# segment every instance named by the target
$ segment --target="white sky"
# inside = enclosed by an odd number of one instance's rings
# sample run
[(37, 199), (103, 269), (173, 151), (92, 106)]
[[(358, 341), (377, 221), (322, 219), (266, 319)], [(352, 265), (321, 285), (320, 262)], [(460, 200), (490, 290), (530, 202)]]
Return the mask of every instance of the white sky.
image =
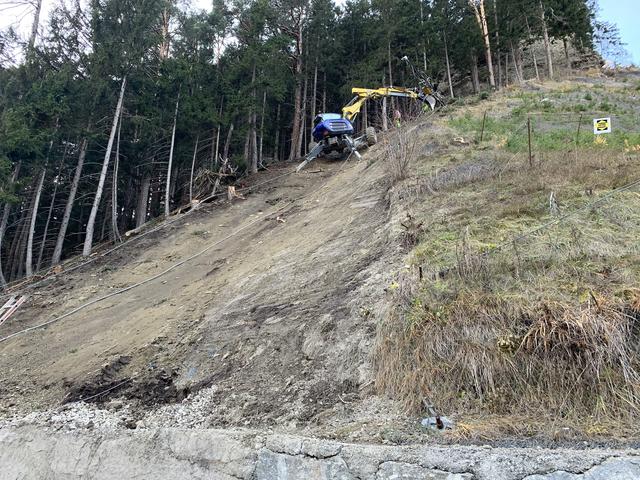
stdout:
[[(29, 0), (17, 0), (15, 4), (10, 1), (0, 1), (0, 29), (4, 29), (10, 26), (14, 26), (19, 33), (26, 38), (30, 32), (33, 20), (34, 7), (25, 3)], [(50, 10), (57, 4), (59, 0), (42, 0), (42, 10), (40, 18), (40, 29), (45, 28), (47, 24)], [(201, 9), (209, 11), (212, 4), (211, 0), (185, 0), (185, 3), (191, 3), (194, 9)], [(336, 4), (343, 5), (346, 0), (333, 0)]]

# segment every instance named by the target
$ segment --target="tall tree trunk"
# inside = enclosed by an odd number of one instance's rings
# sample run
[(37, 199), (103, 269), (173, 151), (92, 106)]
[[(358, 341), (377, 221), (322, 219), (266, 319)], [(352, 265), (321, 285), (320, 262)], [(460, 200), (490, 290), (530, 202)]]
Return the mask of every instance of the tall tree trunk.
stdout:
[(298, 157), (306, 153), (307, 145), (305, 145), (303, 151), (303, 142), (306, 136), (306, 123), (307, 101), (308, 77), (305, 71), (302, 103), (300, 125), (300, 134), (298, 138), (298, 147), (297, 145)]
[(145, 171), (142, 176), (135, 215), (136, 215), (136, 228), (142, 227), (146, 222), (147, 215), (150, 185), (151, 185), (151, 172)]
[(266, 102), (266, 89), (263, 93), (263, 97), (261, 114), (260, 133), (260, 137), (258, 153), (258, 161), (260, 165), (263, 165), (263, 148), (264, 130)]
[(497, 0), (494, 0), (493, 4), (494, 10), (495, 32), (496, 52), (497, 66), (498, 74), (497, 83), (499, 89), (503, 86), (503, 75), (501, 61), (501, 50), (500, 45), (499, 26), (498, 17)]
[[(382, 130), (387, 132), (388, 128), (388, 123), (387, 102), (387, 97), (385, 96), (382, 100), (381, 112), (382, 120)], [(382, 84), (385, 85), (385, 78), (383, 75), (383, 79)]]
[[(8, 202), (4, 203), (2, 218), (0, 222), (0, 287), (4, 287), (6, 284), (6, 280), (3, 271), (1, 261), (2, 256), (1, 253), (1, 248), (5, 235), (12, 205)], [(10, 181), (12, 186), (14, 185), (18, 177), (21, 165), (21, 163), (19, 160), (14, 168)]]
[(444, 40), (445, 54), (446, 65), (448, 81), (451, 99), (455, 98), (454, 95), (451, 73), (449, 57), (448, 51), (447, 36), (445, 32), (443, 35)]
[(568, 47), (568, 42), (566, 37), (563, 37), (563, 43), (565, 58), (565, 64), (566, 68), (570, 73), (571, 68), (571, 64)]
[(24, 265), (23, 261), (24, 257), (24, 253), (29, 224), (28, 220), (31, 209), (27, 206), (25, 201), (22, 206), (22, 212), (11, 247), (10, 260), (11, 258), (11, 270), (10, 279), (13, 280), (20, 277), (22, 274)]
[(256, 173), (258, 169), (257, 137), (256, 129), (257, 117), (256, 109), (257, 95), (255, 83), (256, 77), (256, 64), (254, 63), (252, 70), (252, 74), (251, 83), (252, 87), (251, 96), (252, 100), (249, 115), (249, 129), (247, 135), (246, 151), (245, 155), (250, 168), (251, 173)]
[(223, 153), (223, 162), (224, 162), (228, 161), (229, 149), (233, 131), (234, 129), (234, 124), (233, 121), (230, 125), (225, 142)]
[(326, 104), (327, 97), (326, 84), (326, 72), (323, 72), (323, 90), (322, 109), (322, 113), (326, 112), (327, 109)]
[(540, 10), (541, 21), (543, 32), (543, 37), (546, 55), (547, 69), (549, 78), (553, 79), (554, 75), (553, 66), (553, 61), (552, 56), (551, 47), (545, 15), (544, 6), (541, 0), (540, 0), (539, 4)]
[(173, 156), (175, 141), (175, 137), (177, 122), (177, 117), (179, 105), (180, 97), (180, 90), (178, 94), (174, 113), (172, 135), (169, 158), (166, 181), (165, 196), (165, 216), (169, 216), (170, 212), (171, 204), (171, 198), (170, 191), (171, 179), (173, 160)]
[[(537, 60), (534, 45), (529, 46), (531, 49), (534, 68), (537, 81), (540, 81), (540, 77)], [(530, 38), (532, 34), (528, 20), (525, 15), (525, 18), (527, 29)]]
[(300, 156), (300, 141), (299, 141), (301, 130), (300, 124), (302, 113), (302, 81), (303, 51), (302, 22), (299, 22), (295, 36), (294, 71), (295, 86), (294, 95), (294, 103), (293, 122), (291, 132), (291, 146), (289, 156), (289, 161), (293, 161)]
[(170, 20), (170, 15), (166, 7), (161, 14), (161, 37), (162, 39), (159, 48), (159, 56), (161, 60), (165, 60), (169, 58), (170, 44), (169, 26)]
[(484, 0), (469, 0), (469, 3), (473, 10), (483, 38), (485, 53), (489, 76), (489, 82), (491, 86), (495, 88), (496, 86), (493, 67), (489, 34), (485, 11), (484, 4)]
[(66, 159), (68, 148), (68, 141), (65, 146), (62, 158), (58, 167), (56, 179), (54, 183), (54, 188), (45, 224), (42, 241), (41, 241), (39, 253), (37, 262), (36, 267), (36, 271), (40, 270), (42, 262), (44, 250), (47, 240), (48, 234), (48, 230), (53, 211), (55, 204), (61, 171)]
[(35, 8), (34, 17), (28, 44), (28, 50), (30, 53), (33, 52), (37, 36), (39, 25), (39, 21), (42, 5), (42, 0), (35, 0)]
[(33, 275), (33, 268), (32, 264), (33, 256), (33, 243), (38, 210), (46, 172), (46, 166), (43, 167), (36, 187), (35, 194), (31, 209), (27, 245), (25, 269), (26, 276), (29, 277)]
[(311, 106), (311, 116), (310, 116), (312, 123), (316, 115), (317, 101), (317, 90), (318, 68), (318, 60), (316, 55), (314, 71), (313, 90)]
[(193, 200), (193, 184), (194, 172), (197, 154), (198, 149), (199, 137), (200, 136), (198, 136), (195, 143), (190, 173), (189, 190), (189, 202), (191, 203)]
[(83, 256), (89, 256), (91, 252), (93, 241), (93, 236), (95, 224), (106, 178), (108, 168), (116, 132), (122, 108), (126, 84), (126, 76), (123, 76), (119, 97), (107, 146), (97, 189), (87, 225), (85, 239), (83, 249)]
[(81, 174), (87, 151), (88, 143), (87, 137), (81, 141), (77, 165), (75, 171), (62, 220), (51, 262), (52, 266), (58, 265), (60, 263), (63, 246), (73, 207), (77, 190), (79, 185)]
[(281, 105), (279, 102), (277, 108), (275, 131), (274, 148), (274, 161), (278, 162), (280, 159), (279, 151), (280, 153), (280, 132), (281, 130), (280, 125)]
[(116, 144), (116, 150), (114, 162), (112, 185), (111, 208), (111, 229), (114, 242), (123, 242), (119, 232), (118, 227), (118, 173), (119, 167), (120, 145), (122, 118), (122, 112), (119, 120)]
[(519, 67), (516, 54), (516, 50), (514, 46), (512, 41), (510, 41), (510, 48), (513, 62), (514, 66), (516, 80), (518, 83), (522, 83), (523, 79), (522, 80), (522, 75), (519, 69)]
[(471, 65), (471, 72), (472, 86), (475, 93), (479, 93), (480, 87), (479, 77), (478, 64), (478, 59), (476, 55), (472, 53), (471, 60), (472, 58)]

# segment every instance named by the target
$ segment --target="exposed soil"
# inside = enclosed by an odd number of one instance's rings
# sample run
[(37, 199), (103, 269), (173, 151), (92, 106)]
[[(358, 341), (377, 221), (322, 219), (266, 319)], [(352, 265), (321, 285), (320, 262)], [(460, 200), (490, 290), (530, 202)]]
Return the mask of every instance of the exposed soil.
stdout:
[(69, 274), (62, 273), (32, 291), (28, 303), (0, 328), (0, 337), (45, 322), (93, 299), (141, 281), (213, 244), (212, 249), (152, 282), (97, 303), (43, 329), (30, 332), (0, 344), (0, 415), (7, 417), (81, 400), (108, 406), (113, 398), (124, 398), (140, 418), (159, 405), (177, 402), (207, 386), (213, 409), (207, 421), (215, 425), (305, 425), (317, 423), (323, 412), (360, 398), (371, 383), (370, 352), (377, 320), (385, 310), (385, 287), (389, 285), (401, 249), (392, 234), (384, 163), (372, 162), (377, 152), (372, 148), (367, 162), (318, 162), (303, 172), (262, 184), (294, 168), (286, 163), (248, 179), (247, 184), (261, 184), (244, 199), (210, 204), (159, 231), (134, 241), (121, 249)]

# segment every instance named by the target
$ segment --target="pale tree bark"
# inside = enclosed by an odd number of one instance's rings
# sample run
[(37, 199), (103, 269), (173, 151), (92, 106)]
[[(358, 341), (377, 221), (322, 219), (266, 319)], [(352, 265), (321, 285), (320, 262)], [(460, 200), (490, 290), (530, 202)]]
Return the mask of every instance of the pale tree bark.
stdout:
[[(307, 103), (307, 99), (308, 77), (306, 73), (305, 74), (303, 92), (302, 106), (300, 114), (301, 115), (300, 122), (300, 134), (298, 138), (298, 144), (297, 148), (298, 156), (301, 156), (307, 150), (303, 150), (302, 146), (306, 131), (306, 119)], [(308, 147), (305, 145), (305, 149)]]
[(33, 268), (32, 264), (33, 256), (33, 243), (38, 210), (46, 172), (46, 167), (43, 167), (36, 187), (35, 194), (31, 209), (30, 218), (29, 231), (28, 235), (26, 256), (25, 271), (26, 276), (29, 277), (33, 275)]
[(194, 172), (197, 155), (199, 139), (199, 136), (198, 136), (195, 143), (190, 173), (189, 192), (189, 198), (190, 204), (193, 200), (193, 184)]
[(171, 143), (170, 149), (168, 166), (167, 173), (165, 191), (165, 216), (169, 216), (170, 212), (171, 197), (170, 193), (171, 179), (172, 168), (174, 147), (175, 143), (175, 137), (177, 122), (177, 118), (179, 106), (180, 96), (180, 92), (179, 90), (176, 102), (173, 121), (173, 125)]
[(39, 25), (39, 21), (42, 5), (42, 0), (35, 0), (35, 8), (34, 17), (28, 44), (28, 51), (31, 52), (33, 51), (37, 37)]
[(114, 242), (122, 242), (118, 227), (118, 173), (119, 167), (120, 145), (122, 118), (122, 112), (119, 120), (116, 144), (116, 150), (114, 162), (112, 185), (111, 212), (111, 224), (112, 234)]
[(314, 71), (313, 90), (311, 106), (311, 121), (313, 121), (316, 115), (317, 101), (317, 91), (318, 69), (318, 60), (316, 55)]
[(275, 127), (276, 131), (275, 130), (274, 149), (274, 161), (280, 161), (279, 151), (280, 153), (280, 118), (281, 106), (278, 102), (276, 117)]
[(471, 73), (472, 85), (474, 93), (478, 93), (480, 89), (479, 75), (478, 68), (478, 59), (476, 55), (472, 53), (471, 60)]
[[(12, 205), (8, 202), (4, 203), (2, 218), (0, 222), (0, 253), (1, 251), (1, 246), (5, 235), (9, 217)], [(18, 177), (21, 165), (21, 162), (18, 162), (15, 167), (12, 174), (10, 181), (12, 186), (15, 183)], [(4, 287), (6, 284), (6, 280), (3, 271), (1, 263), (1, 254), (0, 256), (0, 287)]]
[(42, 263), (43, 255), (47, 240), (49, 226), (56, 200), (61, 172), (65, 162), (68, 149), (68, 142), (66, 142), (62, 158), (58, 167), (57, 174), (54, 184), (54, 188), (49, 207), (44, 229), (43, 236), (40, 247), (38, 258), (36, 265), (36, 271), (39, 271)]
[(142, 227), (146, 222), (147, 213), (149, 196), (149, 191), (151, 183), (151, 174), (146, 171), (143, 174), (141, 181), (136, 210), (136, 228)]
[(77, 165), (75, 171), (62, 220), (51, 262), (52, 266), (58, 265), (60, 263), (63, 246), (75, 199), (76, 193), (78, 188), (84, 161), (86, 157), (88, 142), (87, 138), (84, 138), (81, 142)]
[(90, 256), (93, 242), (93, 235), (95, 227), (95, 223), (103, 191), (112, 150), (118, 124), (121, 113), (126, 85), (126, 75), (122, 80), (120, 92), (114, 116), (110, 135), (99, 179), (99, 182), (87, 225), (86, 234), (83, 249), (83, 256)]
[(256, 105), (257, 94), (255, 85), (256, 75), (256, 66), (254, 62), (252, 70), (252, 76), (251, 80), (252, 90), (251, 95), (252, 101), (248, 119), (249, 121), (249, 129), (247, 133), (247, 141), (245, 147), (245, 157), (252, 173), (256, 173), (258, 170), (257, 134), (256, 127), (257, 120)]
[(265, 119), (266, 101), (266, 89), (263, 93), (263, 97), (261, 114), (260, 131), (260, 136), (258, 152), (258, 163), (263, 166), (263, 150), (264, 128)]
[(448, 81), (450, 93), (450, 96), (452, 99), (455, 98), (453, 88), (450, 65), (448, 50), (447, 37), (445, 32), (443, 35), (444, 40), (445, 54), (446, 65)]
[(165, 60), (169, 57), (170, 45), (170, 35), (169, 31), (170, 15), (166, 7), (161, 14), (161, 32), (162, 40), (159, 47), (159, 56), (161, 60)]
[(322, 113), (325, 113), (327, 109), (326, 104), (327, 95), (326, 88), (326, 72), (324, 72), (323, 75), (323, 90), (322, 109)]
[[(531, 46), (532, 58), (536, 77), (537, 81), (540, 81), (540, 77), (537, 60), (534, 46), (532, 44)], [(525, 17), (526, 24), (529, 35), (530, 38), (532, 35), (529, 23), (527, 18)]]
[(489, 36), (489, 32), (487, 22), (484, 5), (484, 0), (468, 0), (471, 7), (476, 17), (477, 22), (482, 34), (489, 77), (489, 82), (492, 87), (496, 88), (493, 66)]
[(541, 0), (540, 0), (539, 4), (540, 10), (541, 21), (543, 32), (543, 39), (545, 48), (547, 67), (548, 75), (551, 80), (554, 76), (553, 62), (550, 42), (545, 15), (544, 6)]
[(223, 160), (224, 162), (228, 161), (229, 149), (232, 136), (234, 128), (234, 123), (231, 123), (227, 134), (223, 151)]
[(303, 32), (305, 12), (303, 8), (292, 8), (290, 13), (293, 25), (286, 29), (289, 36), (293, 38), (295, 44), (292, 55), (293, 63), (293, 72), (295, 81), (293, 121), (291, 131), (291, 145), (289, 155), (289, 161), (293, 161), (300, 156), (300, 143), (302, 107), (302, 90), (303, 86), (302, 81), (303, 53)]
[(516, 81), (521, 84), (523, 80), (521, 71), (520, 71), (515, 48), (512, 41), (510, 41), (510, 48), (513, 62), (514, 66)]
[[(382, 100), (382, 110), (381, 114), (382, 116), (382, 127), (383, 131), (387, 131), (388, 129), (388, 124), (387, 103), (387, 98), (385, 95)], [(385, 77), (383, 76), (382, 84), (385, 85)]]
[(501, 88), (503, 84), (503, 76), (501, 60), (501, 55), (500, 42), (498, 17), (497, 0), (494, 0), (493, 4), (494, 10), (495, 31), (496, 53), (498, 75), (497, 82), (498, 87)]

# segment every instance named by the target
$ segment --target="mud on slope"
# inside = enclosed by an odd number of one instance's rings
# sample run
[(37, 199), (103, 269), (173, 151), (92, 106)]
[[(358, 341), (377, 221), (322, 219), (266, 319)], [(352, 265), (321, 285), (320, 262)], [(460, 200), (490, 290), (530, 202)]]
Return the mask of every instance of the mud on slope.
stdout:
[[(159, 232), (139, 240), (85, 268), (55, 278), (31, 293), (29, 303), (0, 328), (0, 337), (46, 321), (95, 298), (153, 276), (207, 246), (214, 245), (208, 252), (156, 280), (98, 303), (41, 330), (34, 331), (0, 344), (0, 416), (6, 417), (52, 407), (77, 399), (105, 403), (119, 396), (141, 412), (160, 404), (176, 401), (206, 386), (212, 407), (208, 424), (304, 424), (320, 421), (323, 413), (338, 405), (360, 399), (372, 377), (369, 360), (376, 322), (386, 307), (385, 290), (401, 251), (391, 226), (385, 163), (372, 161), (379, 155), (374, 147), (366, 161), (319, 163), (305, 172), (285, 177), (263, 186), (243, 200), (208, 206)], [(293, 168), (286, 164), (281, 171), (264, 172), (251, 180), (257, 183)]]

